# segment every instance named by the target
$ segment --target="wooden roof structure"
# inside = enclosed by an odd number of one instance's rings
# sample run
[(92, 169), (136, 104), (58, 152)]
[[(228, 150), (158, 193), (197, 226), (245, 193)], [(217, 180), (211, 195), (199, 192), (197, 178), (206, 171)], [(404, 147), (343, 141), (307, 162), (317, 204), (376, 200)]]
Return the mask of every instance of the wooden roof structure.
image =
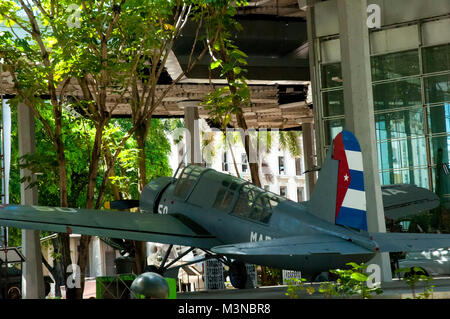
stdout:
[[(256, 129), (262, 128), (293, 129), (300, 128), (303, 123), (311, 123), (313, 119), (312, 106), (305, 101), (309, 87), (309, 81), (299, 80), (286, 80), (282, 79), (272, 80), (250, 79), (249, 84), (251, 100), (251, 106), (243, 109), (248, 127)], [(224, 80), (213, 79), (211, 85), (206, 78), (184, 78), (172, 88), (154, 112), (154, 117), (184, 117), (184, 111), (178, 102), (191, 100), (200, 101), (204, 99), (207, 93), (224, 85)], [(238, 16), (248, 17), (254, 15), (260, 17), (257, 19), (273, 19), (284, 18), (304, 20), (304, 11), (300, 10), (298, 0), (260, 0), (258, 1), (249, 1), (248, 6), (238, 9)], [(113, 116), (124, 117), (130, 116), (129, 95), (126, 94), (122, 97), (112, 92), (108, 96), (107, 102), (111, 107), (118, 103), (113, 112)], [(8, 73), (4, 72), (1, 77), (0, 94), (15, 95), (12, 82)], [(181, 67), (174, 55), (166, 64), (166, 68), (171, 78), (175, 78)], [(82, 97), (81, 90), (76, 81), (72, 80), (65, 91), (68, 96)], [(157, 94), (162, 94), (169, 84), (158, 84)], [(204, 108), (199, 107), (199, 114), (201, 118), (208, 118), (208, 113)], [(234, 118), (229, 125), (237, 126)], [(264, 34), (260, 40), (264, 41)], [(276, 65), (272, 67), (276, 69)]]

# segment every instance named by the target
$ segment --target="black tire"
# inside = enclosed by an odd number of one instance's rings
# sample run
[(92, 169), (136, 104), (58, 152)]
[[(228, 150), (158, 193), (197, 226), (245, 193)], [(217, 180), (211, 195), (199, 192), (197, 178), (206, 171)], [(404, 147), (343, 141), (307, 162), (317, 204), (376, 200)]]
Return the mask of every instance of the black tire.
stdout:
[(21, 287), (17, 285), (16, 287), (15, 285), (10, 287), (9, 288), (7, 294), (7, 299), (22, 299), (21, 292)]
[(414, 271), (414, 267), (412, 267), (410, 272), (406, 273), (405, 273), (404, 277), (407, 278), (413, 275), (422, 275), (429, 276), (427, 271), (424, 269), (420, 267), (417, 268), (419, 268), (424, 272), (418, 272)]
[(330, 281), (330, 277), (328, 272), (320, 272), (322, 273), (318, 273), (314, 276), (313, 277), (313, 282), (325, 282)]
[(247, 273), (246, 268), (244, 263), (236, 261), (233, 261), (230, 266), (229, 273), (230, 281), (233, 287), (238, 289), (242, 289), (246, 288), (247, 277)]

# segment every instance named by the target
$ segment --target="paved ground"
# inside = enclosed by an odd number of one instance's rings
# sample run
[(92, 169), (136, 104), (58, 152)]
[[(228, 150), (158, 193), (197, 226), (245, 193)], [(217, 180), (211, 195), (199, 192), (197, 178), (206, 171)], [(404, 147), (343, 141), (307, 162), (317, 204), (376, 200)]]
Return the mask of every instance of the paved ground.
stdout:
[[(236, 289), (230, 289), (206, 291), (178, 293), (177, 298), (180, 299), (285, 299), (290, 298), (285, 295), (288, 286), (274, 286), (272, 287), (261, 287), (253, 289), (244, 289), (240, 290)], [(412, 293), (410, 288), (402, 281), (395, 279), (391, 282), (382, 284), (383, 294), (373, 298), (386, 298), (391, 299), (412, 298)], [(443, 277), (441, 278), (435, 278), (431, 284), (435, 286), (434, 288), (433, 299), (450, 299), (450, 277)], [(312, 295), (304, 293), (299, 294), (300, 298), (324, 298), (322, 294), (317, 292)], [(423, 283), (417, 285), (416, 294), (419, 294), (423, 292)], [(321, 283), (315, 283), (311, 285), (317, 289)]]

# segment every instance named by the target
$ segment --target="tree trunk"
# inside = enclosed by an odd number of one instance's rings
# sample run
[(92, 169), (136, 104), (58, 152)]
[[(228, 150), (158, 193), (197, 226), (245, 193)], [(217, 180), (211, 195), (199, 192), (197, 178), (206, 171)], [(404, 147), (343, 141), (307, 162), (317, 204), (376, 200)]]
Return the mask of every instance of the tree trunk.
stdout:
[[(62, 264), (61, 261), (56, 258), (53, 258), (53, 267), (50, 266), (46, 259), (42, 255), (42, 260), (44, 264), (53, 277), (55, 281), (55, 297), (60, 297), (62, 296), (60, 287), (66, 285), (65, 274), (65, 272)], [(54, 254), (57, 254), (61, 253), (61, 246), (59, 243), (60, 237), (59, 236), (52, 240), (52, 242), (54, 250)]]
[(90, 209), (94, 208), (94, 201), (96, 181), (98, 173), (99, 167), (99, 162), (101, 158), (101, 150), (103, 134), (103, 130), (105, 125), (106, 124), (102, 121), (96, 125), (96, 133), (93, 148), (91, 154), (91, 159), (89, 169), (88, 187), (87, 194), (86, 208)]
[(135, 254), (136, 270), (137, 274), (139, 274), (143, 273), (145, 268), (147, 264), (146, 255), (146, 242), (138, 241), (133, 241), (133, 242), (135, 249)]
[(80, 239), (79, 250), (78, 260), (78, 264), (80, 271), (80, 279), (81, 287), (79, 288), (75, 288), (75, 298), (78, 299), (82, 299), (83, 297), (84, 288), (85, 282), (85, 273), (89, 255), (89, 245), (91, 237), (91, 236), (86, 235), (82, 235)]
[[(232, 70), (226, 72), (226, 79), (230, 89), (230, 93), (233, 95), (232, 99), (232, 103), (236, 111), (236, 116), (237, 122), (239, 127), (244, 130), (244, 137), (241, 136), (243, 140), (248, 161), (252, 180), (252, 183), (261, 188), (261, 182), (259, 176), (259, 167), (258, 162), (252, 164), (252, 159), (250, 154), (255, 154), (253, 148), (250, 144), (250, 137), (247, 133), (248, 129), (245, 118), (242, 111), (242, 107), (240, 99), (237, 95), (237, 90), (235, 86), (231, 85), (236, 80), (236, 76)], [(225, 64), (230, 61), (230, 57), (224, 45), (224, 42), (222, 36), (220, 36), (219, 41), (219, 48), (220, 46), (219, 54)]]
[[(59, 241), (59, 246), (58, 248), (61, 255), (60, 267), (58, 267), (58, 270), (63, 274), (61, 274), (64, 279), (63, 285), (66, 285), (67, 280), (70, 275), (67, 271), (68, 266), (72, 264), (72, 262), (70, 254), (70, 235), (67, 233), (59, 233), (58, 236), (57, 241)], [(73, 295), (67, 290), (73, 290), (66, 286), (66, 299), (70, 299)], [(56, 253), (56, 248), (54, 243), (54, 248)]]
[[(60, 207), (68, 207), (68, 186), (66, 162), (62, 137), (62, 117), (60, 112), (56, 112), (55, 117), (55, 140), (58, 162), (59, 185), (60, 195)], [(55, 261), (54, 271), (58, 273), (58, 281), (62, 276), (63, 280), (62, 286), (66, 284), (67, 278), (71, 275), (66, 272), (68, 267), (72, 262), (70, 254), (70, 236), (66, 233), (59, 233), (58, 238), (53, 241), (54, 252), (61, 254), (61, 261)], [(56, 284), (60, 284), (55, 282), (55, 295), (58, 290), (61, 295), (59, 285), (56, 290)], [(69, 293), (65, 295), (69, 299), (74, 294)], [(70, 289), (66, 285), (66, 292)]]
[[(146, 162), (146, 141), (150, 125), (151, 118), (146, 123), (138, 125), (135, 131), (135, 136), (139, 150), (138, 163), (139, 192), (140, 193), (142, 192), (147, 183)], [(135, 254), (136, 270), (138, 274), (142, 274), (147, 264), (146, 255), (146, 247), (145, 242), (137, 241), (133, 241), (135, 249)]]
[(145, 142), (147, 135), (148, 130), (144, 127), (140, 126), (136, 129), (135, 134), (135, 136), (137, 143), (139, 151), (138, 158), (138, 170), (139, 188), (139, 192), (140, 194), (143, 190), (147, 182), (146, 165), (146, 147)]
[[(240, 128), (244, 129), (244, 136), (245, 134), (244, 140), (245, 150), (249, 164), (252, 181), (252, 183), (259, 187), (261, 187), (261, 182), (259, 176), (259, 164), (257, 161), (256, 163), (251, 161), (252, 159), (250, 155), (251, 154), (257, 154), (254, 149), (250, 143), (250, 137), (247, 133), (246, 135), (248, 129), (242, 110), (238, 109), (240, 110), (236, 113), (237, 122)], [(256, 160), (259, 161), (258, 156), (256, 156)]]
[[(101, 156), (101, 148), (103, 135), (103, 131), (105, 124), (103, 120), (100, 120), (96, 125), (96, 133), (94, 143), (91, 154), (91, 158), (89, 170), (88, 186), (87, 195), (86, 208), (90, 209), (94, 208), (94, 200), (95, 192), (96, 180), (98, 173), (99, 167), (99, 163)], [(73, 289), (75, 290), (74, 295), (76, 299), (82, 299), (84, 290), (86, 266), (88, 262), (89, 252), (89, 243), (92, 236), (86, 235), (81, 235), (80, 242), (78, 250), (78, 260), (77, 264), (80, 268), (80, 277), (81, 287)]]
[(236, 176), (239, 177), (240, 177), (239, 171), (237, 165), (236, 161), (232, 147), (232, 146), (225, 133), (226, 139), (227, 141), (229, 146), (233, 161), (234, 167), (236, 172)]

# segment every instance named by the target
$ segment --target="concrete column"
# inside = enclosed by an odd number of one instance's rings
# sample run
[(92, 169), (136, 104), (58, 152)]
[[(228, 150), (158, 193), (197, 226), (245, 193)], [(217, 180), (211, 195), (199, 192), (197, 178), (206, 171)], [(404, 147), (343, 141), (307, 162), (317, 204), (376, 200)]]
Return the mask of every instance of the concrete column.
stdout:
[(179, 106), (184, 109), (184, 114), (185, 126), (189, 133), (188, 140), (186, 141), (187, 151), (187, 160), (188, 164), (201, 164), (202, 162), (200, 139), (199, 117), (198, 108), (199, 101), (183, 101), (179, 102)]
[[(367, 24), (367, 0), (337, 0), (340, 32), (341, 58), (345, 107), (345, 128), (353, 132), (360, 142), (362, 152), (364, 171), (364, 182), (366, 194), (368, 232), (385, 232), (386, 230), (383, 205), (378, 167), (372, 87), (370, 63), (369, 36)], [(368, 263), (377, 263), (381, 268), (381, 281), (391, 281), (392, 277), (388, 253), (383, 253), (378, 255)]]
[[(307, 26), (308, 46), (309, 56), (310, 78), (311, 83), (309, 89), (311, 93), (312, 102), (314, 107), (314, 123), (320, 123), (321, 119), (320, 111), (317, 109), (320, 109), (320, 79), (317, 70), (319, 69), (318, 56), (319, 55), (316, 51), (315, 30), (315, 4), (318, 0), (299, 0), (299, 8), (303, 7), (306, 1), (307, 6), (306, 17)], [(316, 125), (314, 132), (315, 136), (316, 146), (317, 165), (319, 166), (323, 163), (322, 148), (320, 137), (324, 134), (320, 132), (320, 125)]]
[[(314, 129), (312, 123), (302, 123), (302, 135), (303, 149), (304, 165), (305, 171), (312, 169), (314, 166)], [(305, 191), (308, 201), (311, 197), (311, 194), (313, 190), (316, 179), (316, 172), (309, 172), (305, 174)]]
[(92, 268), (94, 272), (95, 277), (102, 276), (104, 274), (102, 265), (104, 264), (102, 261), (102, 257), (101, 242), (99, 236), (94, 236), (92, 242)]
[[(23, 265), (22, 274), (22, 297), (25, 299), (33, 299), (44, 298), (44, 286), (39, 231), (35, 230), (28, 230), (22, 229), (22, 252), (26, 259)], [(18, 106), (19, 156), (35, 152), (35, 131), (34, 118), (30, 109), (24, 104), (20, 103)], [(37, 205), (38, 201), (38, 195), (36, 186), (28, 190), (28, 183), (21, 183), (21, 205)], [(20, 169), (20, 177), (30, 176), (31, 172), (26, 169)], [(34, 175), (31, 179), (35, 179)]]

